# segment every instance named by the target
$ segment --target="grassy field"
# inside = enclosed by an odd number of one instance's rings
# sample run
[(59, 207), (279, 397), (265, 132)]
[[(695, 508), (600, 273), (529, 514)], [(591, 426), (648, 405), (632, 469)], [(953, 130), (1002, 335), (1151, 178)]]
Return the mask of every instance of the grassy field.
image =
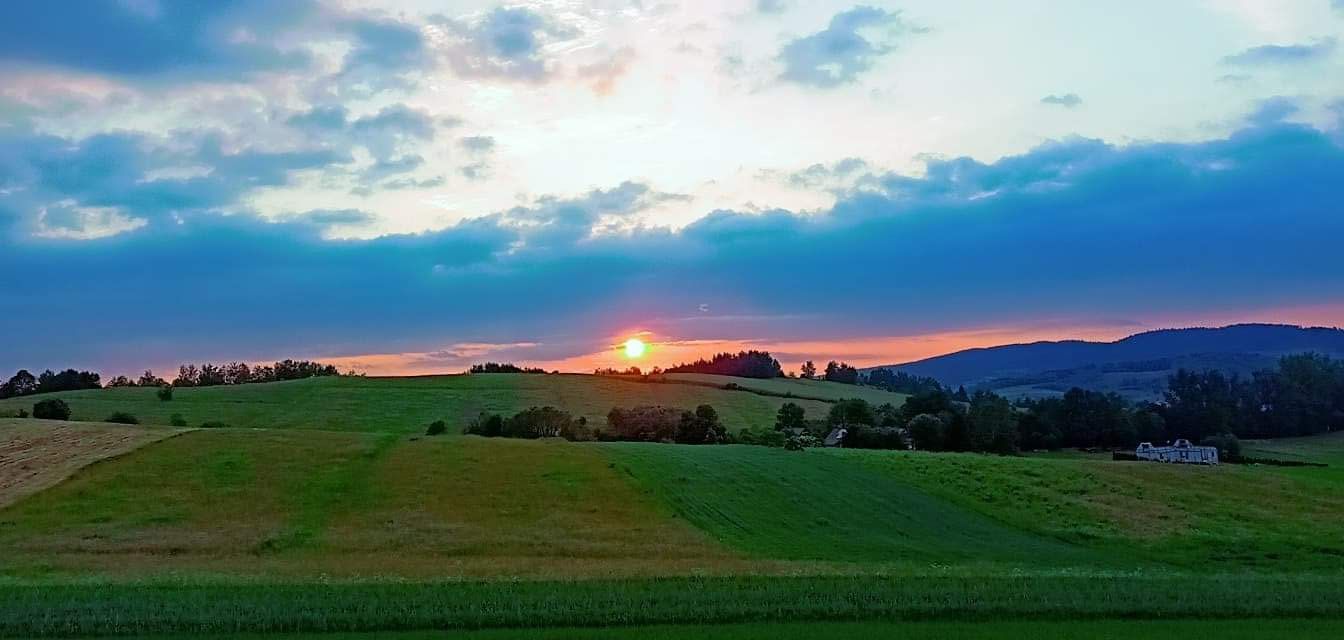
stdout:
[[(1192, 568), (1215, 566), (1261, 570), (1338, 572), (1344, 569), (1344, 527), (1337, 526), (1344, 516), (1344, 477), (1338, 467), (1317, 468), (1229, 465), (1210, 467), (1153, 464), (1067, 457), (1020, 457), (843, 450), (824, 450), (819, 454), (845, 459), (1022, 530), (1111, 553), (1128, 553), (1166, 564)], [(1342, 433), (1309, 444), (1281, 443), (1278, 450), (1319, 446), (1326, 452), (1344, 442)]]
[(812, 577), (688, 578), (614, 581), (386, 583), (73, 585), (0, 586), (0, 636), (48, 636), (322, 631), (331, 632), (498, 628), (599, 627), (669, 624), (696, 625), (753, 622), (895, 620), (1005, 621), (1113, 618), (1344, 618), (1344, 582), (1239, 576), (1155, 577), (1089, 575), (1007, 575), (967, 577), (925, 576), (918, 579), (885, 577)]
[[(658, 626), (609, 629), (573, 628), (537, 630), (497, 630), (372, 633), (298, 634), (287, 636), (295, 640), (362, 640), (376, 638), (402, 640), (619, 640), (628, 638), (642, 640), (850, 640), (857, 638), (885, 638), (905, 640), (944, 640), (950, 638), (973, 640), (1017, 640), (1024, 637), (1045, 640), (1163, 640), (1187, 637), (1213, 637), (1231, 640), (1260, 640), (1333, 639), (1344, 635), (1344, 621), (1304, 619), (1259, 619), (1232, 621), (1210, 620), (1092, 620), (1049, 622), (823, 622), (801, 623), (749, 623), (706, 626)], [(262, 637), (246, 634), (227, 637), (244, 639)], [(164, 636), (148, 636), (144, 640)]]
[[(117, 411), (129, 412), (147, 423), (168, 424), (173, 414), (180, 414), (191, 427), (206, 421), (220, 421), (232, 427), (296, 428), (353, 431), (423, 432), (427, 423), (443, 418), (455, 432), (484, 410), (509, 415), (533, 406), (552, 405), (588, 419), (592, 424), (605, 425), (605, 415), (614, 407), (658, 404), (693, 410), (699, 404), (712, 404), (730, 430), (772, 428), (777, 410), (787, 399), (693, 385), (642, 383), (621, 378), (585, 375), (482, 374), (404, 378), (316, 378), (276, 383), (177, 389), (171, 402), (159, 401), (153, 389), (125, 388), (62, 392), (40, 396), (61, 398), (71, 405), (74, 420), (98, 421)], [(0, 414), (31, 409), (35, 396), (0, 400)], [(812, 416), (824, 416), (830, 406), (824, 402), (797, 400)]]
[(984, 516), (932, 496), (911, 485), (845, 460), (816, 451), (803, 453), (752, 446), (701, 447), (636, 443), (600, 444), (622, 471), (636, 480), (646, 493), (659, 498), (679, 515), (728, 546), (756, 557), (929, 565), (958, 562), (1001, 562), (1039, 565), (1077, 564), (1089, 555), (1083, 550), (1004, 526)]
[(86, 466), (105, 459), (125, 454), (147, 444), (179, 434), (181, 430), (166, 428), (147, 428), (125, 425), (36, 420), (0, 419), (0, 508), (59, 483)]
[[(793, 634), (829, 633), (811, 622), (854, 622), (848, 628), (898, 632), (894, 620), (987, 621), (1093, 619), (1056, 629), (1061, 634), (1121, 629), (1115, 618), (1314, 618), (1265, 627), (1326, 633), (1344, 613), (1344, 434), (1246, 445), (1256, 456), (1326, 461), (1328, 468), (1223, 465), (1215, 468), (1116, 462), (1084, 456), (1017, 457), (846, 450), (788, 451), (758, 447), (531, 441), (312, 429), (200, 429), (182, 433), (157, 427), (8, 420), (0, 422), (0, 451), (16, 451), (50, 433), (62, 455), (34, 458), (68, 470), (0, 512), (0, 636), (277, 632), (348, 632), (680, 625), (634, 630), (620, 637), (761, 637), (763, 623), (798, 622)], [(146, 439), (86, 466), (79, 462), (99, 447), (120, 447), (127, 433)], [(988, 624), (973, 632), (1003, 638), (1022, 627)], [(635, 383), (641, 388), (694, 387)]]
[[(816, 380), (789, 378), (757, 379), (707, 374), (684, 373), (664, 374), (661, 378), (671, 381), (717, 385), (735, 384), (745, 389), (776, 395), (832, 401), (854, 398), (861, 398), (874, 405), (889, 403), (897, 407), (902, 406), (909, 395), (885, 391), (877, 388)], [(817, 415), (812, 417), (820, 418), (825, 416)]]

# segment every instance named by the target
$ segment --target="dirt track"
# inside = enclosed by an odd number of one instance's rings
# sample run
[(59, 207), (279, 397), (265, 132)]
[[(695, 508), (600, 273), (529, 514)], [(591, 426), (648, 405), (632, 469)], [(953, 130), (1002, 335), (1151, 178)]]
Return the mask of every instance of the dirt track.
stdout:
[(84, 467), (97, 461), (129, 452), (147, 444), (181, 433), (185, 430), (129, 425), (11, 419), (0, 419), (0, 509), (58, 483)]

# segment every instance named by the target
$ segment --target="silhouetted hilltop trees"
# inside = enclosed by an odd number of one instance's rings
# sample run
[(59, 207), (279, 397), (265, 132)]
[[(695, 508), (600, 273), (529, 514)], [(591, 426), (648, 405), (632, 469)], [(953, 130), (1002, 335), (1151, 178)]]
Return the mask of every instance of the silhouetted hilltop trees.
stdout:
[[(337, 376), (341, 374), (335, 366), (314, 361), (285, 359), (270, 365), (249, 366), (245, 363), (233, 362), (222, 365), (206, 363), (200, 365), (188, 364), (180, 366), (178, 376), (171, 382), (174, 387), (202, 387), (270, 382), (328, 376)], [(153, 377), (151, 372), (146, 372), (146, 377)]]
[(0, 399), (44, 393), (86, 389), (97, 389), (102, 387), (99, 373), (68, 369), (58, 373), (48, 370), (36, 376), (26, 370), (20, 370), (6, 382), (0, 385)]
[(540, 374), (546, 373), (544, 369), (538, 368), (520, 367), (511, 363), (502, 363), (489, 362), (482, 364), (476, 364), (471, 366), (469, 372), (473, 374), (496, 373), (517, 373)]
[(682, 364), (666, 369), (666, 373), (693, 373), (712, 374), (756, 378), (771, 378), (784, 377), (783, 371), (778, 361), (765, 351), (750, 350), (736, 353), (718, 353), (709, 360), (699, 359), (694, 362)]
[[(943, 389), (942, 385), (934, 378), (914, 375), (901, 371), (897, 371), (890, 369), (875, 369), (860, 378), (860, 383), (887, 391), (915, 395)], [(969, 403), (969, 397), (963, 387), (960, 391), (962, 396), (958, 400)]]

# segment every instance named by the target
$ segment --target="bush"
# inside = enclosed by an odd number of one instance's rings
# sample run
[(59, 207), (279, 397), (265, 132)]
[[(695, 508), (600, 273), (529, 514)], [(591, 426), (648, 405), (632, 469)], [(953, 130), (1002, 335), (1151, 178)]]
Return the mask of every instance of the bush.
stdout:
[(34, 404), (33, 409), (33, 417), (38, 419), (57, 420), (69, 420), (71, 415), (71, 411), (67, 403), (59, 399), (45, 399)]
[(430, 424), (426, 430), (425, 435), (430, 436), (437, 436), (445, 433), (447, 429), (446, 423), (442, 420), (436, 420)]
[(807, 448), (811, 448), (821, 446), (822, 442), (812, 435), (806, 434), (800, 435), (789, 435), (783, 446), (786, 450), (797, 451), (801, 451)]
[(551, 406), (542, 407), (533, 407), (518, 413), (504, 422), (501, 434), (505, 437), (531, 439), (553, 437), (559, 437), (569, 440), (592, 440), (592, 435), (586, 427), (576, 422), (569, 413)]
[(610, 439), (628, 441), (659, 442), (675, 442), (681, 424), (682, 412), (673, 408), (661, 406), (639, 406), (629, 409), (613, 408), (607, 415), (608, 430), (605, 435)]
[(206, 421), (201, 424), (199, 428), (206, 429), (212, 429), (229, 428), (229, 425), (220, 421)]
[(126, 412), (117, 411), (110, 415), (104, 419), (104, 422), (122, 424), (139, 424), (139, 420), (133, 415)]
[(503, 420), (501, 416), (497, 414), (489, 414), (482, 412), (477, 418), (468, 423), (464, 431), (465, 434), (477, 435), (485, 437), (498, 437), (502, 435), (503, 429)]
[(943, 448), (945, 426), (943, 420), (935, 415), (925, 413), (918, 415), (911, 419), (907, 426), (914, 448), (921, 450), (937, 451)]
[(157, 391), (157, 396), (160, 401), (170, 401), (173, 399), (174, 387), (169, 385), (162, 385)]
[(772, 430), (756, 431), (749, 428), (743, 430), (737, 435), (736, 442), (743, 444), (773, 447), (783, 447), (787, 446), (789, 439), (789, 434), (778, 430)]
[(170, 425), (176, 427), (184, 427), (188, 426), (186, 419), (180, 414), (176, 413), (171, 415), (170, 421)]

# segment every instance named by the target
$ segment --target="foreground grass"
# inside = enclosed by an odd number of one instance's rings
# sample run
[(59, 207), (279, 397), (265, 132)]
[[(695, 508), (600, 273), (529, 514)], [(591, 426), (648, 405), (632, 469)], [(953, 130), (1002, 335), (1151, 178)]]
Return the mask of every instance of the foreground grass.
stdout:
[[(293, 428), (353, 431), (423, 432), (428, 423), (442, 418), (455, 432), (481, 412), (496, 412), (507, 416), (533, 406), (552, 405), (586, 418), (592, 425), (605, 425), (605, 415), (614, 407), (658, 404), (691, 410), (700, 404), (712, 404), (730, 430), (772, 428), (779, 406), (790, 400), (698, 385), (644, 383), (612, 377), (581, 375), (484, 374), (403, 378), (319, 378), (263, 384), (177, 389), (171, 402), (159, 401), (153, 389), (127, 388), (75, 391), (0, 400), (0, 413), (30, 409), (37, 398), (58, 397), (69, 403), (76, 421), (100, 420), (117, 410), (131, 413), (145, 423), (168, 424), (173, 414), (180, 414), (191, 427), (206, 421), (220, 421), (234, 427)], [(828, 403), (795, 399), (813, 416), (826, 415)]]
[[(693, 638), (699, 640), (850, 640), (856, 638), (889, 638), (907, 640), (943, 640), (949, 638), (976, 640), (1017, 640), (1025, 637), (1043, 640), (1136, 640), (1196, 637), (1212, 637), (1233, 640), (1260, 640), (1331, 639), (1344, 636), (1344, 620), (1259, 619), (1231, 621), (1211, 620), (1078, 620), (1051, 622), (855, 622), (751, 623), (704, 626), (653, 626), (598, 629), (582, 628), (535, 630), (422, 631), (367, 634), (362, 633), (296, 634), (289, 637), (295, 640), (362, 640), (375, 637), (396, 640), (596, 640), (610, 639), (667, 640)], [(250, 638), (262, 636), (243, 635), (231, 638)]]
[(982, 621), (1111, 618), (1344, 618), (1344, 581), (1238, 576), (1157, 577), (1092, 575), (892, 578), (736, 578), (615, 581), (262, 585), (88, 584), (84, 585), (0, 586), (0, 636), (52, 636), (205, 633), (338, 632), (443, 629), (592, 627), (668, 624), (691, 625), (755, 622), (894, 620)]

